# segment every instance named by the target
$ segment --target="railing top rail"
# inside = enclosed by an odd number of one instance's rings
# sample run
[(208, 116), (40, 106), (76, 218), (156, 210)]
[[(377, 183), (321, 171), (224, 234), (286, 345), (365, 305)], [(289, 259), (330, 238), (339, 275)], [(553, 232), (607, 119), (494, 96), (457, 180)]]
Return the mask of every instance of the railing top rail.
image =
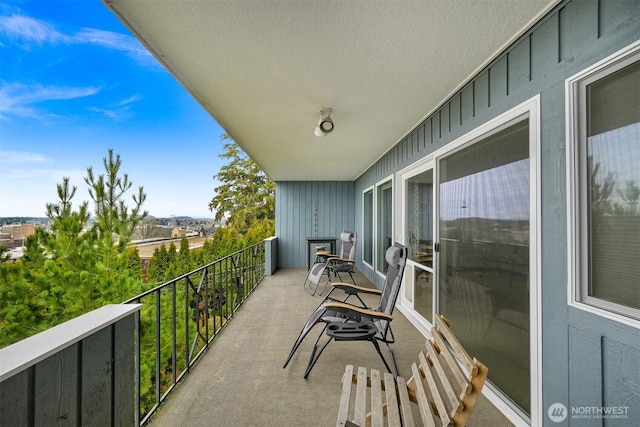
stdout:
[(7, 347), (0, 349), (0, 382), (5, 380), (45, 359), (51, 355), (72, 345), (97, 331), (102, 329), (139, 310), (143, 306), (140, 304), (112, 304), (104, 306), (20, 341)]
[(261, 241), (221, 258), (182, 275), (165, 282), (155, 287), (133, 297), (123, 302), (124, 304), (137, 303), (140, 299), (174, 283), (175, 283), (214, 265), (220, 263), (229, 258), (233, 259), (233, 257), (252, 249), (260, 245), (264, 245), (266, 241)]

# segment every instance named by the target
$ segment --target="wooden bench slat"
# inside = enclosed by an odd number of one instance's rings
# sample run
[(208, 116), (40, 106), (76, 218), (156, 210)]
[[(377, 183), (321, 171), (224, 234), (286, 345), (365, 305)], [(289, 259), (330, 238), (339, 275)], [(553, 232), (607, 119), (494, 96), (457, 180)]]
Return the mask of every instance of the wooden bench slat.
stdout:
[[(385, 372), (384, 374), (385, 394), (386, 400), (387, 418), (389, 427), (400, 427), (402, 426), (398, 404), (397, 395), (396, 382), (392, 374)], [(404, 379), (402, 377), (398, 377), (398, 386), (401, 391), (402, 389), (402, 383), (404, 383)], [(405, 424), (406, 425), (413, 425), (411, 424)], [(410, 422), (413, 422), (412, 418)]]
[(440, 419), (442, 420), (443, 425), (448, 425), (450, 422), (449, 412), (441, 396), (437, 385), (440, 383), (440, 379), (435, 376), (432, 368), (426, 358), (423, 351), (419, 353), (419, 358), (425, 377), (425, 381), (429, 389)]
[(428, 358), (432, 364), (440, 381), (444, 391), (446, 394), (449, 401), (449, 407), (453, 408), (453, 413), (456, 413), (461, 405), (458, 395), (453, 388), (448, 376), (444, 370), (435, 348), (432, 342), (427, 341), (426, 347), (427, 347)]
[(364, 427), (367, 413), (367, 387), (368, 377), (366, 368), (360, 367), (359, 366), (357, 376), (356, 393), (355, 410), (353, 423)]
[(421, 417), (425, 426), (435, 426), (434, 416), (422, 379), (418, 366), (414, 362), (411, 367), (414, 380), (415, 378), (416, 396), (417, 402)]
[(452, 332), (441, 316), (437, 315), (435, 318), (435, 322), (439, 332), (443, 334), (445, 338), (453, 350), (459, 358), (467, 370), (469, 371), (470, 375), (477, 375), (477, 369), (473, 362), (473, 361), (466, 351)]
[(351, 397), (352, 384), (353, 378), (353, 365), (347, 365), (343, 376), (342, 383), (342, 390), (339, 409), (337, 422), (336, 427), (344, 427), (347, 421), (350, 401)]
[(411, 426), (415, 425), (413, 418), (411, 407), (411, 402), (408, 393), (408, 389), (406, 381), (401, 377), (397, 377), (396, 381), (398, 385), (398, 392), (400, 403), (400, 409), (402, 414), (403, 426)]
[(370, 369), (371, 387), (371, 427), (383, 427), (383, 407), (382, 398), (381, 381), (380, 372), (375, 369)]
[(444, 358), (450, 370), (456, 379), (458, 383), (460, 390), (466, 393), (470, 391), (470, 386), (469, 382), (464, 373), (461, 369), (459, 365), (456, 361), (454, 357), (438, 332), (434, 329), (432, 332), (434, 339), (435, 343), (441, 351), (440, 355), (441, 354)]

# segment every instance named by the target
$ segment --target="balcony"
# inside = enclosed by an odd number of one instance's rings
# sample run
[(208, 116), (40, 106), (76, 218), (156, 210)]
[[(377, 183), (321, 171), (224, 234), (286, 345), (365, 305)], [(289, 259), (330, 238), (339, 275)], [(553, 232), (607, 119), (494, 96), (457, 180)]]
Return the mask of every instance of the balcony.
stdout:
[[(306, 273), (306, 269), (285, 269), (264, 277), (221, 328), (208, 340), (208, 333), (195, 340), (186, 359), (194, 361), (185, 369), (177, 368), (168, 388), (156, 387), (156, 397), (160, 396), (162, 403), (153, 407), (151, 416), (142, 417), (142, 422), (152, 426), (203, 425), (254, 426), (258, 425), (287, 426), (327, 426), (335, 424), (341, 387), (341, 377), (346, 364), (385, 368), (369, 342), (332, 343), (327, 348), (307, 380), (302, 378), (315, 337), (309, 336), (285, 370), (282, 365), (297, 334), (308, 316), (320, 301), (320, 297), (312, 297), (303, 290), (302, 285)], [(409, 365), (423, 345), (425, 338), (396, 310), (393, 324), (397, 342), (393, 347), (400, 375), (410, 377)], [(473, 415), (470, 425), (481, 426), (506, 426), (511, 425), (492, 404), (482, 397)], [(101, 410), (100, 405), (110, 406), (112, 412), (118, 412), (116, 397), (102, 401), (93, 399), (86, 402), (97, 407), (91, 411), (84, 400), (77, 404), (77, 413), (88, 414)], [(5, 406), (10, 378), (3, 376), (1, 404)], [(370, 282), (359, 272), (355, 277), (358, 285)], [(155, 299), (162, 295), (171, 297), (171, 292), (164, 291), (150, 294)], [(90, 358), (84, 358), (84, 372), (100, 369), (86, 365)], [(40, 404), (39, 399), (23, 406), (32, 409)], [(61, 419), (57, 424), (74, 425), (67, 419)], [(29, 381), (35, 384), (37, 375), (30, 374)], [(134, 396), (134, 391), (129, 389), (128, 394)], [(86, 351), (89, 345), (80, 345)], [(134, 360), (133, 356), (123, 360)]]

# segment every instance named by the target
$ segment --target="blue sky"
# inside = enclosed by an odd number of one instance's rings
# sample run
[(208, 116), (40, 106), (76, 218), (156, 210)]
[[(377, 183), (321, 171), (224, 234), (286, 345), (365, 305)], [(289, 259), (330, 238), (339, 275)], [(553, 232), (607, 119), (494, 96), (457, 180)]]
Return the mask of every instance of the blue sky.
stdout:
[[(73, 206), (90, 199), (83, 178), (89, 165), (98, 173), (103, 171), (102, 161), (110, 148), (121, 155), (123, 172), (127, 172), (135, 190), (142, 185), (148, 197), (144, 207), (156, 217), (181, 216), (213, 217), (207, 206), (218, 184), (213, 178), (224, 162), (218, 156), (223, 151), (220, 136), (225, 132), (158, 63), (99, 0), (67, 1), (4, 1), (0, 0), (0, 216), (45, 216), (45, 204), (57, 201), (56, 185), (66, 176), (78, 188)], [(129, 207), (133, 203), (128, 195)]]

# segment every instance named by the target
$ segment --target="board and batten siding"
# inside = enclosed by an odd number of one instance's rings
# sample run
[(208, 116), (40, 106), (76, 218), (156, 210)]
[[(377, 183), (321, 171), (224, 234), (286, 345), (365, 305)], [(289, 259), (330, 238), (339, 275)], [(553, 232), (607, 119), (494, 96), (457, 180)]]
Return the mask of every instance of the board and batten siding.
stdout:
[(323, 181), (309, 182), (288, 181), (284, 182), (276, 182), (276, 235), (278, 239), (278, 268), (306, 268), (306, 237), (333, 237), (338, 239), (342, 230), (355, 230), (355, 205), (356, 197), (354, 191), (355, 184), (351, 181)]
[[(629, 408), (628, 419), (608, 420), (618, 426), (637, 426), (640, 418), (640, 329), (611, 321), (567, 305), (567, 200), (566, 195), (565, 82), (567, 78), (640, 39), (640, 0), (573, 0), (562, 2), (455, 93), (420, 124), (398, 142), (356, 180), (356, 231), (362, 233), (362, 195), (364, 190), (534, 96), (540, 93), (541, 237), (542, 359), (542, 407), (539, 414), (545, 425), (550, 422), (545, 411), (554, 403), (564, 403), (568, 408), (586, 406), (621, 406)], [(553, 425), (603, 425), (603, 419), (569, 419)], [(358, 268), (375, 282), (380, 282), (370, 268), (364, 265), (358, 256)]]
[(0, 350), (0, 426), (134, 426), (137, 420), (135, 399), (136, 387), (135, 379), (137, 338), (136, 316), (141, 307), (140, 303), (107, 305), (44, 331)]

